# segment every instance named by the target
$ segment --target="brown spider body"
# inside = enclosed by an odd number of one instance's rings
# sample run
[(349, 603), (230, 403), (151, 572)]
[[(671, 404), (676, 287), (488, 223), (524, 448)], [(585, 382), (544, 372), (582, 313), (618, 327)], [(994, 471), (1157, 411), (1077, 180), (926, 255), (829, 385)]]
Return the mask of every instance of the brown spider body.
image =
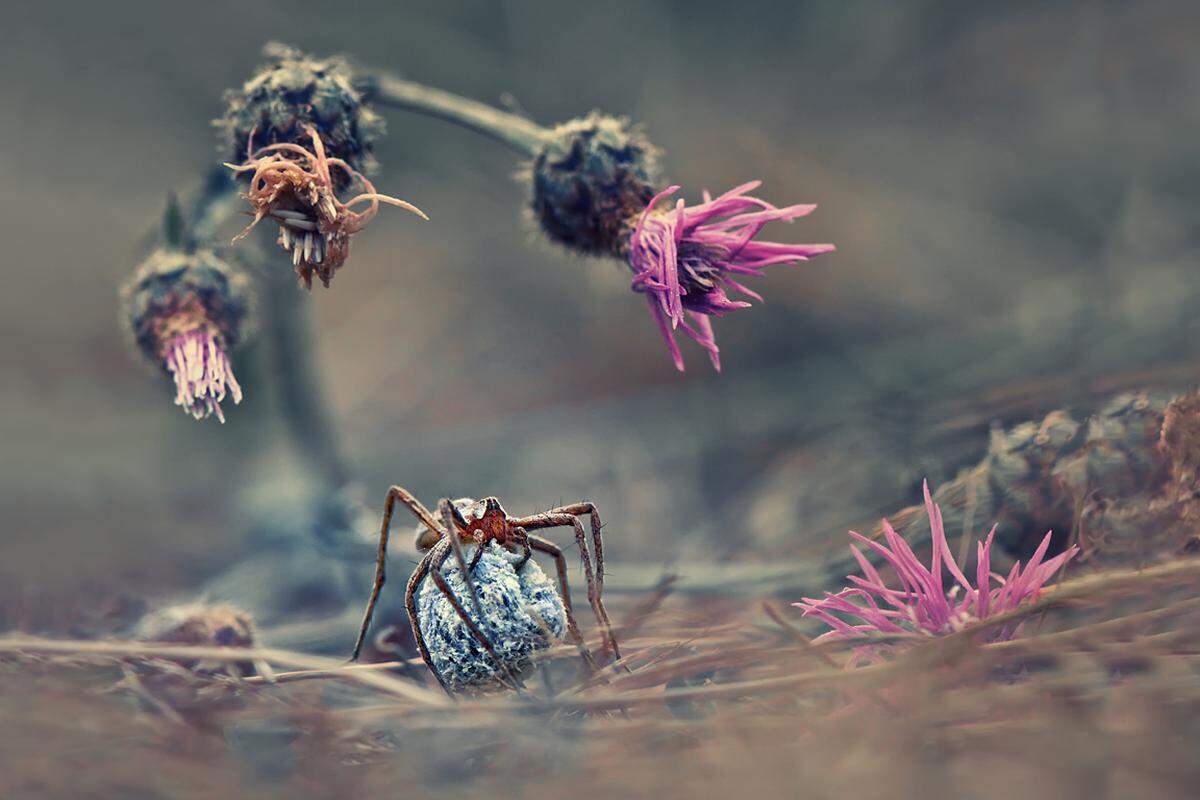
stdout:
[[(524, 538), (523, 532), (515, 528), (497, 498), (488, 497), (478, 501), (468, 498), (461, 498), (452, 502), (451, 508), (457, 534), (461, 542), (487, 547), (493, 540), (508, 550), (510, 541), (514, 543)], [(430, 550), (442, 537), (441, 533), (423, 525), (418, 527), (416, 546), (422, 552)]]
[[(520, 552), (524, 556), (513, 565), (520, 572), (535, 550), (549, 555), (555, 560), (560, 591), (566, 616), (568, 637), (579, 647), (584, 663), (594, 670), (598, 665), (585, 645), (574, 616), (569, 587), (567, 563), (561, 547), (529, 531), (566, 526), (573, 528), (588, 589), (587, 595), (601, 631), (604, 652), (619, 660), (620, 655), (601, 596), (603, 585), (603, 548), (599, 512), (592, 503), (582, 502), (523, 517), (509, 517), (497, 498), (441, 500), (438, 505), (440, 522), (409, 491), (394, 485), (386, 497), (377, 555), (375, 579), (351, 660), (358, 660), (385, 579), (386, 551), (396, 501), (408, 508), (420, 522), (415, 547), (425, 554), (407, 583), (406, 606), (415, 639), (423, 660), (444, 688), (450, 690), (434, 666), (418, 623), (416, 599), (420, 586), (427, 577), (432, 579), (454, 608), (474, 638), (501, 664), (492, 646), (467, 613), (461, 601), (453, 593), (440, 569), (453, 556), (461, 569), (477, 619), (483, 617), (470, 575), (485, 550), (493, 541), (511, 552)], [(475, 545), (474, 557), (468, 565), (463, 552), (463, 544)], [(579, 519), (582, 515), (589, 518), (591, 533), (590, 539)]]

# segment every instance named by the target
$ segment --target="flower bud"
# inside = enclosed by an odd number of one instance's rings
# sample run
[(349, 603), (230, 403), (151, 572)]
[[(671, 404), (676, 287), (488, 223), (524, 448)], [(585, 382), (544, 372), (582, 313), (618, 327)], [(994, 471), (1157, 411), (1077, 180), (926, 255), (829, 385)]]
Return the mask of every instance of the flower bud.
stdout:
[(251, 302), (247, 278), (206, 249), (189, 253), (173, 249), (159, 249), (140, 265), (122, 290), (125, 321), (137, 347), (150, 360), (172, 376), (176, 387), (175, 403), (198, 420), (214, 414), (223, 423), (224, 417), (220, 404), (227, 395), (238, 404), (243, 394), (229, 364), (228, 351), (240, 342), (246, 329)]
[(330, 157), (342, 159), (355, 170), (369, 174), (376, 166), (372, 151), (374, 141), (384, 132), (384, 121), (365, 102), (347, 62), (338, 56), (318, 60), (284, 44), (270, 43), (262, 50), (266, 61), (240, 89), (231, 89), (225, 93), (226, 112), (213, 123), (222, 133), (222, 150), (231, 163), (242, 163), (250, 153), (272, 144), (309, 141), (305, 126), (312, 126), (320, 136)]
[(555, 127), (532, 164), (532, 212), (545, 233), (552, 239), (582, 254), (624, 256), (628, 251), (628, 234), (656, 191), (658, 150), (628, 120), (594, 112)]

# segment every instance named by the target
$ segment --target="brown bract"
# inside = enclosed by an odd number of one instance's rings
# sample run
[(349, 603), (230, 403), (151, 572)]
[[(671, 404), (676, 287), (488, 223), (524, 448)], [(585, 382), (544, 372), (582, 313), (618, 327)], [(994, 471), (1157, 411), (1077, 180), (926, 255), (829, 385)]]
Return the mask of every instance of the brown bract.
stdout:
[[(312, 143), (312, 150), (294, 143), (276, 143), (248, 153), (242, 165), (225, 164), (236, 173), (252, 173), (248, 190), (244, 194), (254, 210), (254, 220), (233, 241), (243, 238), (259, 222), (268, 216), (280, 225), (278, 242), (283, 249), (291, 252), (294, 268), (306, 288), (311, 289), (313, 273), (328, 288), (333, 275), (345, 262), (349, 255), (351, 237), (362, 229), (375, 215), (381, 202), (401, 207), (427, 219), (419, 208), (403, 200), (378, 193), (371, 182), (342, 159), (327, 157), (321, 138), (311, 125), (304, 125)], [(344, 202), (337, 197), (331, 172), (333, 168), (343, 170), (352, 184), (357, 183), (363, 191)], [(361, 212), (352, 209), (366, 203)]]

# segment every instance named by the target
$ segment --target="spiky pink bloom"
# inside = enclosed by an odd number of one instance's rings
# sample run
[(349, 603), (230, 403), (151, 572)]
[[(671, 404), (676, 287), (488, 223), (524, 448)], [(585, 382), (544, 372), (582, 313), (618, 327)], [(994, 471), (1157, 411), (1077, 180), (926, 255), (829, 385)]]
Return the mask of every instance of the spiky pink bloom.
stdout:
[(165, 346), (164, 366), (173, 377), (176, 389), (175, 403), (197, 420), (215, 415), (222, 424), (225, 420), (220, 404), (228, 395), (236, 405), (242, 401), (242, 390), (234, 375), (228, 358), (215, 333), (203, 327), (173, 336)]
[[(994, 526), (984, 542), (977, 542), (976, 580), (974, 587), (956, 562), (947, 543), (940, 508), (933, 503), (926, 481), (923, 494), (934, 543), (931, 567), (921, 563), (907, 542), (884, 520), (882, 524), (886, 545), (851, 531), (850, 537), (872, 550), (894, 570), (903, 588), (890, 588), (871, 563), (855, 545), (850, 546), (864, 576), (847, 576), (853, 586), (819, 600), (808, 597), (794, 605), (833, 628), (816, 640), (865, 638), (871, 634), (937, 636), (960, 630), (989, 617), (1013, 610), (1025, 602), (1035, 600), (1046, 582), (1079, 551), (1076, 545), (1043, 563), (1051, 538), (1049, 531), (1023, 569), (1018, 561), (1005, 577), (990, 571), (990, 550), (996, 530)], [(1003, 626), (990, 633), (990, 641), (1008, 640), (1016, 634), (1017, 624)], [(943, 566), (954, 578), (951, 588), (944, 585)], [(838, 615), (861, 621), (853, 625)]]
[(644, 210), (632, 234), (628, 261), (635, 274), (630, 288), (647, 296), (651, 312), (663, 335), (677, 370), (684, 371), (684, 362), (673, 332), (679, 327), (708, 352), (715, 369), (720, 370), (719, 352), (709, 318), (752, 305), (745, 300), (729, 298), (727, 290), (761, 302), (763, 298), (738, 282), (739, 276), (761, 276), (767, 266), (801, 261), (836, 248), (831, 244), (792, 244), (752, 241), (767, 222), (792, 220), (812, 213), (816, 205), (796, 205), (780, 208), (747, 194), (760, 186), (762, 181), (751, 181), (713, 198), (705, 191), (703, 204), (688, 207), (681, 198), (671, 211), (655, 211), (657, 205), (682, 187), (671, 186), (654, 196)]

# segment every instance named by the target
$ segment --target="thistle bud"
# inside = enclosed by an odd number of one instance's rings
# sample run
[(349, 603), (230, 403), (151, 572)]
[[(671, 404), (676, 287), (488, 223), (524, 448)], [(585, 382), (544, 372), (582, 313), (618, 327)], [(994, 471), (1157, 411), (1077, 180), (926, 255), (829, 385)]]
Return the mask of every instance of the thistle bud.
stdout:
[(628, 236), (637, 217), (656, 193), (655, 186), (658, 179), (658, 151), (629, 120), (593, 112), (553, 128), (532, 165), (532, 212), (546, 234), (552, 239), (580, 253), (624, 257), (628, 251)]
[(308, 141), (305, 126), (312, 126), (320, 136), (330, 156), (344, 160), (354, 170), (370, 174), (377, 166), (372, 153), (373, 143), (384, 131), (384, 120), (365, 102), (347, 62), (339, 57), (317, 59), (281, 43), (270, 43), (262, 50), (266, 61), (241, 88), (227, 91), (225, 95), (226, 111), (214, 124), (222, 134), (222, 147), (229, 162), (240, 163), (252, 152), (272, 144)]
[(251, 303), (248, 282), (245, 276), (209, 251), (201, 250), (189, 253), (173, 249), (158, 249), (139, 266), (122, 290), (125, 321), (140, 352), (170, 375), (176, 387), (175, 403), (198, 420), (214, 414), (223, 423), (224, 415), (220, 404), (227, 396), (239, 404), (243, 393), (233, 373), (227, 353), (243, 339)]
[(720, 357), (711, 320), (763, 300), (740, 280), (761, 275), (766, 267), (800, 262), (835, 249), (832, 244), (792, 244), (754, 241), (767, 222), (793, 220), (810, 214), (817, 206), (806, 204), (777, 207), (749, 193), (761, 184), (753, 180), (714, 198), (704, 191), (701, 204), (688, 205), (681, 199), (667, 200), (680, 190), (680, 186), (658, 187), (657, 150), (627, 121), (594, 112), (549, 131), (532, 165), (533, 213), (548, 236), (582, 254), (616, 256), (626, 261), (634, 275), (630, 288), (647, 299), (649, 309), (677, 369), (684, 370), (684, 361), (674, 334), (678, 328), (707, 351), (714, 368), (720, 371)]

